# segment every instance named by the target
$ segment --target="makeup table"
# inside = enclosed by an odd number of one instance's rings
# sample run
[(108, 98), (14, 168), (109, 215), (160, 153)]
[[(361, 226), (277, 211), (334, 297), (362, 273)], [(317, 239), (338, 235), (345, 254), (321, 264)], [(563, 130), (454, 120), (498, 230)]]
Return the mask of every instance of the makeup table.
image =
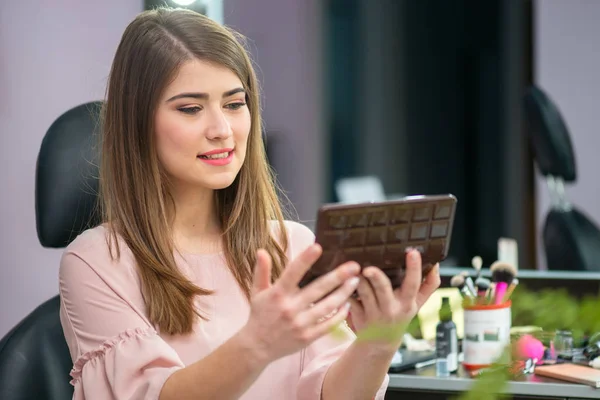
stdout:
[[(409, 399), (428, 400), (448, 400), (453, 399), (463, 392), (468, 390), (473, 381), (464, 370), (460, 369), (458, 373), (449, 377), (436, 377), (434, 365), (417, 370), (411, 370), (403, 373), (389, 374), (390, 378), (385, 400), (405, 400)], [(584, 385), (571, 383), (533, 375), (527, 375), (517, 381), (510, 381), (506, 393), (512, 395), (514, 400), (569, 400), (600, 399), (600, 390)]]

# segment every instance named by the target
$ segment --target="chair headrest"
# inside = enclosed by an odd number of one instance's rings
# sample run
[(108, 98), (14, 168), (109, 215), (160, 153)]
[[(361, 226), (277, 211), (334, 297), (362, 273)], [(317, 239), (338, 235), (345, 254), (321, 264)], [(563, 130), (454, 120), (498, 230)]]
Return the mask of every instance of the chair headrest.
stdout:
[(37, 232), (40, 243), (45, 247), (56, 248), (66, 247), (78, 234), (100, 222), (97, 206), (100, 146), (99, 133), (101, 102), (90, 102), (75, 107), (65, 112), (52, 124), (43, 138), (36, 165), (35, 202)]
[(530, 137), (535, 159), (542, 175), (546, 176), (550, 175), (561, 178), (566, 182), (572, 182), (576, 180), (576, 163), (569, 132), (567, 127), (557, 107), (552, 101), (540, 88), (532, 86), (525, 95), (525, 112), (529, 127)]

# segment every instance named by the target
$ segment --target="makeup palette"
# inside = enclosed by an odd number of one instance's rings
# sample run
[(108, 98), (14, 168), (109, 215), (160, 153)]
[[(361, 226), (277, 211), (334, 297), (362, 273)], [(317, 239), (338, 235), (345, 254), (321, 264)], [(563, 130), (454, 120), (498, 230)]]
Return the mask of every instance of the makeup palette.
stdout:
[(362, 267), (373, 266), (379, 267), (390, 279), (394, 288), (401, 286), (405, 273), (406, 250), (413, 248), (422, 254), (423, 276), (427, 275), (434, 265), (447, 257), (449, 248), (457, 201), (453, 194), (430, 196), (412, 196), (397, 200), (373, 203), (349, 204), (333, 204), (322, 206), (318, 212), (316, 228), (316, 240), (323, 248), (323, 254), (304, 277), (299, 286), (304, 286), (320, 276), (329, 272), (346, 261), (357, 261)]

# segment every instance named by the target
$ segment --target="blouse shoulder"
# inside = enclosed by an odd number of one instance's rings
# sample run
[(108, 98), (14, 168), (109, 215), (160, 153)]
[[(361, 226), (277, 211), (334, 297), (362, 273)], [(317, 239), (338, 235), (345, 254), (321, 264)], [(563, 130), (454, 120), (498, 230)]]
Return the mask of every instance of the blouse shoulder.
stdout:
[(72, 253), (79, 256), (93, 255), (97, 257), (106, 253), (110, 253), (109, 240), (109, 231), (105, 226), (100, 225), (93, 228), (88, 229), (81, 233), (65, 248), (64, 253), (67, 254)]
[(138, 279), (135, 259), (129, 248), (119, 235), (117, 236), (118, 252), (114, 244), (109, 231), (109, 229), (102, 225), (86, 230), (79, 235), (67, 246), (62, 255), (59, 275), (63, 277), (80, 275), (81, 261), (102, 278), (110, 281), (115, 280), (123, 282), (138, 283)]
[[(305, 225), (296, 221), (286, 220), (285, 219), (284, 224), (288, 241), (288, 254), (292, 259), (304, 250), (309, 246), (314, 243), (315, 237), (312, 231)], [(277, 232), (277, 236), (280, 236), (279, 227), (277, 221), (273, 222), (274, 231)]]

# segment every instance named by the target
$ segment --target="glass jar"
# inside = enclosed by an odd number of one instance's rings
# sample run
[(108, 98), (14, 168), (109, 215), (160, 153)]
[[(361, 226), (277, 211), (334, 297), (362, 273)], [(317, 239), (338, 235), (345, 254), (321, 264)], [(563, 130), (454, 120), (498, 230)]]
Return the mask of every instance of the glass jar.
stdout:
[(558, 358), (569, 360), (573, 359), (574, 347), (574, 342), (572, 332), (568, 330), (557, 330), (555, 336), (553, 343), (554, 343), (554, 349)]

